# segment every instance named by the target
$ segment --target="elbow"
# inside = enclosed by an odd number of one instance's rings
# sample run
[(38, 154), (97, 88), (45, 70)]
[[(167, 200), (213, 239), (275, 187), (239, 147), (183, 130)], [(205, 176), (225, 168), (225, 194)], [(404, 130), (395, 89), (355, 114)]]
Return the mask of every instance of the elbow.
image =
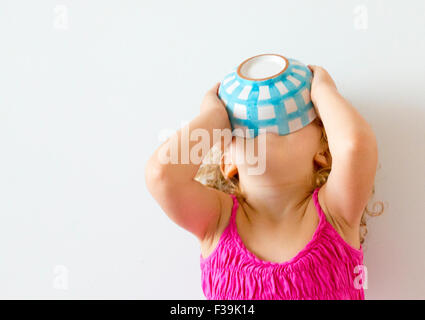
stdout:
[(339, 140), (341, 149), (351, 150), (366, 149), (364, 148), (371, 149), (377, 148), (377, 140), (374, 132), (370, 124), (364, 121), (360, 124), (356, 124), (354, 128), (350, 129), (344, 136), (340, 136), (340, 139), (335, 140)]
[(352, 153), (356, 153), (358, 155), (362, 155), (365, 159), (366, 157), (369, 162), (373, 161), (377, 167), (378, 163), (378, 146), (376, 136), (371, 130), (370, 132), (362, 134), (357, 137), (352, 141), (350, 149)]
[(181, 178), (179, 178), (179, 174), (176, 170), (173, 165), (168, 164), (164, 164), (159, 161), (157, 156), (155, 153), (147, 162), (145, 166), (144, 171), (145, 183), (147, 188), (151, 195), (155, 197), (162, 196), (170, 192), (175, 191), (176, 186), (181, 182)]
[(145, 177), (145, 183), (147, 187), (147, 188), (151, 194), (154, 194), (157, 189), (162, 185), (163, 185), (166, 180), (166, 175), (167, 177), (165, 166), (162, 165), (158, 163), (151, 157), (146, 164), (144, 173)]
[(369, 131), (360, 133), (355, 136), (351, 141), (350, 146), (355, 150), (364, 149), (372, 151), (377, 152), (377, 140), (375, 135), (373, 131), (371, 130)]

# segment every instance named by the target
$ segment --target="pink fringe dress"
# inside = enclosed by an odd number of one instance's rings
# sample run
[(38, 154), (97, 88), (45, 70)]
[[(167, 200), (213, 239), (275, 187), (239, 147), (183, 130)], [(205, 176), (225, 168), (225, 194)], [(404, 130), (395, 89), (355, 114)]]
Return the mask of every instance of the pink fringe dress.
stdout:
[(338, 299), (364, 299), (364, 292), (362, 283), (364, 276), (362, 248), (356, 249), (343, 240), (339, 234), (327, 220), (317, 198), (319, 188), (315, 188), (313, 195), (313, 199), (319, 218), (319, 224), (310, 242), (294, 257), (287, 262), (279, 263), (265, 261), (258, 258), (245, 247), (237, 231), (235, 219), (239, 204), (234, 194), (229, 195), (233, 198), (233, 206), (230, 220), (219, 240), (218, 244), (212, 253), (206, 258), (200, 257), (202, 288), (207, 299), (214, 300), (251, 300), (302, 299), (325, 299), (329, 300)]

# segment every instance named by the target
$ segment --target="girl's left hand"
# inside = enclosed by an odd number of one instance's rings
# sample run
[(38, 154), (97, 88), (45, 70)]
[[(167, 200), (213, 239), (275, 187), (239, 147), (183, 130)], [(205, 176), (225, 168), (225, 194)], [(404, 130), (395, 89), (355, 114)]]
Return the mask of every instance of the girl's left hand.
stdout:
[(311, 87), (311, 98), (314, 105), (316, 105), (324, 94), (333, 93), (337, 91), (337, 89), (334, 81), (327, 71), (323, 68), (319, 66), (312, 65), (308, 65), (313, 74), (313, 77)]

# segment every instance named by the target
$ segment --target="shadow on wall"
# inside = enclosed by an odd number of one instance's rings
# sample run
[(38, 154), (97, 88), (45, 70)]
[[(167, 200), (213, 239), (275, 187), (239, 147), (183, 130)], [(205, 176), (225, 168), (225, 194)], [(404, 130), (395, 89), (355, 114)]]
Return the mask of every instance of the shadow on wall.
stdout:
[(383, 201), (385, 206), (382, 216), (368, 218), (368, 232), (364, 246), (365, 262), (368, 273), (368, 287), (365, 291), (367, 299), (425, 299), (425, 278), (423, 274), (425, 267), (425, 200), (425, 108), (420, 105), (421, 99), (409, 101), (376, 101), (368, 100), (354, 102), (358, 109), (371, 125), (377, 137), (379, 153), (378, 168), (375, 180), (375, 194), (369, 203), (369, 208), (373, 210), (373, 204), (377, 201)]

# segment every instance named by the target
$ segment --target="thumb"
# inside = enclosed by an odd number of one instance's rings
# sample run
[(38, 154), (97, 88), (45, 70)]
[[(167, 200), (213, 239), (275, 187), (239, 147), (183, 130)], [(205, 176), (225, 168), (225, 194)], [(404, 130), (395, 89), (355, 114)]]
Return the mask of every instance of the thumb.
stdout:
[(220, 82), (217, 82), (213, 87), (209, 89), (207, 93), (209, 94), (218, 95), (218, 91), (220, 86)]
[(313, 65), (308, 65), (308, 67), (311, 71), (313, 74), (315, 74), (313, 73), (317, 70), (317, 66)]

